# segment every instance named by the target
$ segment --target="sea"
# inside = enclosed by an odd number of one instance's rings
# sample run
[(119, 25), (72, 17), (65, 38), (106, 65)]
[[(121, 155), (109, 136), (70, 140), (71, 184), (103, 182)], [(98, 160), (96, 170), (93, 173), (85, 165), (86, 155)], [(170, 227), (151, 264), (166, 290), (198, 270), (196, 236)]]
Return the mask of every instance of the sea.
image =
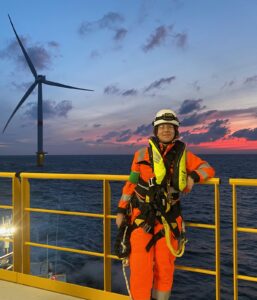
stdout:
[[(198, 155), (209, 162), (216, 170), (216, 177), (221, 178), (220, 193), (221, 262), (221, 299), (228, 300), (233, 299), (233, 267), (232, 244), (232, 189), (229, 183), (229, 178), (257, 178), (257, 154), (245, 154), (223, 155)], [(103, 252), (103, 239), (102, 220), (85, 217), (56, 215), (52, 214), (31, 213), (31, 241), (38, 243), (45, 243), (51, 245), (99, 252)], [(39, 172), (89, 174), (110, 174), (129, 175), (133, 155), (105, 155), (57, 156), (47, 155), (44, 167), (36, 167), (35, 156), (0, 156), (0, 172)], [(31, 193), (31, 207), (98, 213), (102, 213), (103, 205), (102, 181), (62, 180), (38, 180), (34, 179), (30, 181)], [(38, 266), (32, 273), (46, 273), (50, 268), (53, 273), (66, 274), (67, 282), (85, 286), (103, 289), (103, 259), (95, 257), (61, 251), (43, 249), (36, 247), (31, 247), (31, 264)], [(215, 269), (215, 238), (213, 230), (187, 227), (187, 237), (188, 241), (184, 256), (175, 260), (178, 265), (189, 266), (199, 268)], [(174, 283), (170, 299), (175, 300), (210, 300), (215, 299), (215, 276), (207, 275), (180, 270), (175, 270)], [(210, 185), (195, 185), (192, 192), (187, 195), (183, 195), (181, 200), (184, 219), (191, 222), (214, 224), (214, 187)], [(257, 277), (257, 234), (238, 233), (238, 274)], [(238, 211), (238, 226), (257, 228), (257, 187), (237, 187)], [(112, 292), (127, 294), (120, 261), (112, 260)], [(239, 280), (238, 284), (239, 300), (257, 300), (257, 283)], [(11, 183), (9, 179), (0, 179), (0, 205), (11, 205)], [(111, 182), (111, 205), (112, 213), (116, 214), (117, 204), (120, 199), (123, 182)], [(111, 228), (112, 252), (117, 230), (113, 219)], [(0, 210), (0, 216), (6, 218), (11, 217), (9, 211)]]

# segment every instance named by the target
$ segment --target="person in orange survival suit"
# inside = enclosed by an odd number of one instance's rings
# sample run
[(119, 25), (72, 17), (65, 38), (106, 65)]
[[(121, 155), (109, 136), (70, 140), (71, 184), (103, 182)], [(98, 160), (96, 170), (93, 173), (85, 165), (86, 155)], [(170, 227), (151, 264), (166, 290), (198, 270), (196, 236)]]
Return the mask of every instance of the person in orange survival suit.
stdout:
[[(190, 192), (195, 182), (202, 182), (214, 176), (215, 171), (207, 162), (185, 149), (185, 144), (178, 140), (179, 121), (174, 111), (167, 109), (162, 109), (157, 113), (153, 123), (155, 136), (149, 139), (149, 146), (136, 151), (133, 160), (129, 179), (124, 185), (122, 195), (118, 205), (118, 210), (116, 222), (119, 229), (130, 210), (130, 222), (133, 229), (130, 238), (131, 251), (129, 256), (130, 276), (130, 288), (133, 300), (168, 300), (172, 289), (174, 269), (174, 264), (179, 246), (179, 242), (184, 231), (183, 221), (180, 208), (179, 191)], [(169, 225), (168, 240), (165, 228), (165, 223)], [(167, 242), (170, 238), (170, 246)]]

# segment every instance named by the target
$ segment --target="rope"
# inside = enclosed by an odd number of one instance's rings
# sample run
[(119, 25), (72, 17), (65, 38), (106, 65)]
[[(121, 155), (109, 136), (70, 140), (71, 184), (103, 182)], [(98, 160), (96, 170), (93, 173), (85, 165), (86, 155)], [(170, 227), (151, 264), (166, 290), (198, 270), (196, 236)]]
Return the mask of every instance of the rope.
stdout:
[(163, 216), (161, 217), (164, 228), (166, 241), (167, 246), (171, 252), (175, 257), (182, 257), (184, 253), (185, 249), (185, 245), (187, 241), (185, 238), (182, 238), (181, 242), (179, 242), (179, 246), (178, 250), (175, 250), (172, 245), (170, 241), (170, 229), (169, 225), (164, 217)]
[[(130, 299), (133, 300), (130, 290), (128, 281), (126, 271), (125, 269), (129, 264), (128, 258), (123, 258), (122, 261), (122, 265), (123, 275), (125, 280), (126, 286)], [(126, 251), (126, 247), (125, 243), (126, 235), (128, 228), (128, 226), (127, 225), (124, 231), (123, 236), (121, 243), (122, 248), (122, 252), (125, 252)]]

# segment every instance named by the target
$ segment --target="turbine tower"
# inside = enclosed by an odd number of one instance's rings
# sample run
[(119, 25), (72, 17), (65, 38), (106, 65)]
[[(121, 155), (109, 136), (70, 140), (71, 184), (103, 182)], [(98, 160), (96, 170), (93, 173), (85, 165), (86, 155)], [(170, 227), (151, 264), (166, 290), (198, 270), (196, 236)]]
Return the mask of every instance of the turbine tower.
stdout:
[(47, 80), (45, 76), (41, 75), (38, 75), (36, 70), (31, 60), (20, 39), (15, 29), (10, 16), (8, 15), (10, 22), (18, 42), (31, 72), (36, 80), (32, 84), (28, 89), (12, 113), (7, 122), (3, 130), (3, 134), (11, 120), (17, 111), (29, 96), (38, 85), (38, 96), (37, 119), (38, 119), (37, 126), (38, 131), (37, 142), (37, 166), (43, 166), (46, 152), (44, 152), (43, 147), (43, 105), (42, 84), (43, 84), (65, 88), (72, 89), (88, 91), (94, 91), (89, 89), (80, 88), (51, 81)]

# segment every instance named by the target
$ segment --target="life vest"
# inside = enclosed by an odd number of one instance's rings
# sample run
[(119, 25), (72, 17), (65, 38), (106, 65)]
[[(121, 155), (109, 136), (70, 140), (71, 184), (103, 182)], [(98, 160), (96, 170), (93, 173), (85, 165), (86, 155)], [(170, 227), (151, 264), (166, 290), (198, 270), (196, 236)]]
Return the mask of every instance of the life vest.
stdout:
[[(147, 197), (149, 193), (149, 186), (153, 185), (153, 184), (161, 186), (166, 190), (167, 188), (167, 183), (171, 185), (172, 190), (171, 191), (173, 198), (177, 199), (179, 197), (179, 193), (185, 189), (187, 183), (186, 162), (186, 157), (185, 144), (179, 140), (175, 141), (174, 145), (163, 159), (158, 143), (157, 138), (153, 137), (149, 141), (149, 146), (148, 150), (149, 156), (149, 161), (143, 160), (137, 162), (138, 164), (142, 164), (149, 165), (153, 170), (155, 177), (151, 178), (149, 182), (144, 181), (141, 176), (139, 176), (137, 185), (135, 188), (135, 193), (142, 199), (148, 202)], [(172, 175), (170, 172), (171, 168), (173, 170)]]

